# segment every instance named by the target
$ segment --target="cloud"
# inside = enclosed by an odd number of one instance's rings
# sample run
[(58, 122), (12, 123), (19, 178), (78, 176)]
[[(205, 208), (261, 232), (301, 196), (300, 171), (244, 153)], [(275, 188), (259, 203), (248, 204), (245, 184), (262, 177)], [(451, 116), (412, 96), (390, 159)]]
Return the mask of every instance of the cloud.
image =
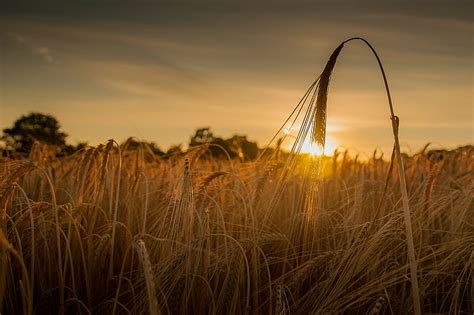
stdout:
[(14, 33), (6, 33), (6, 36), (12, 39), (19, 44), (20, 44), (24, 45), (26, 41), (25, 41), (24, 37), (18, 34)]
[(16, 33), (12, 33), (8, 32), (6, 36), (11, 39), (19, 45), (27, 47), (31, 52), (33, 54), (38, 56), (48, 63), (53, 63), (54, 59), (49, 48), (44, 46), (38, 46), (29, 41), (28, 41), (21, 35)]
[(46, 61), (50, 63), (51, 63), (54, 61), (49, 48), (47, 47), (33, 47), (32, 50), (33, 54), (37, 55), (44, 59)]

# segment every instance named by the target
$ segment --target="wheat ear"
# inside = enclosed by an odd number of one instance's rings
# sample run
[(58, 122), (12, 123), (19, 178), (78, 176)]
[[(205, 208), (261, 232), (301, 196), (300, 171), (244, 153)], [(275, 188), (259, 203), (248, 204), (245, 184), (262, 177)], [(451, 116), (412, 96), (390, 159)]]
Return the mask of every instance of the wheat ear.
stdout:
[(398, 130), (399, 132), (399, 118), (395, 115), (394, 111), (389, 87), (386, 75), (381, 61), (375, 49), (367, 40), (359, 37), (353, 37), (341, 43), (334, 51), (331, 55), (320, 77), (317, 94), (316, 113), (313, 122), (313, 129), (312, 140), (324, 148), (326, 129), (326, 114), (328, 89), (330, 78), (338, 56), (345, 43), (355, 40), (363, 41), (370, 49), (374, 55), (378, 63), (383, 79), (387, 96), (391, 118), (396, 160), (398, 165), (398, 171), (402, 201), (405, 226), (409, 265), (410, 265), (410, 273), (412, 288), (412, 295), (415, 315), (421, 315), (421, 307), (417, 274), (417, 264), (413, 237), (413, 233), (408, 198), (403, 160), (401, 155), (400, 148)]
[(149, 314), (156, 315), (160, 314), (157, 299), (156, 289), (153, 277), (153, 272), (151, 263), (148, 252), (145, 245), (144, 241), (140, 239), (136, 242), (140, 261), (141, 261), (143, 268), (145, 279), (147, 291), (149, 308)]

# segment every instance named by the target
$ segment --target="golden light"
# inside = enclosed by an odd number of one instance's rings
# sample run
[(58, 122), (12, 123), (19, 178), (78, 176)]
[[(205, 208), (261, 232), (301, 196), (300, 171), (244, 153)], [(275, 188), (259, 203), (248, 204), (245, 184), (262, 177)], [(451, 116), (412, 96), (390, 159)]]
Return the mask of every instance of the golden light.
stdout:
[[(312, 154), (310, 155), (319, 156), (323, 154), (321, 149), (318, 145), (311, 142), (309, 134), (303, 142), (301, 149), (301, 153)], [(327, 134), (324, 152), (325, 155), (332, 155), (336, 149), (340, 145), (338, 145), (333, 137)], [(283, 133), (292, 137), (292, 138), (296, 138), (294, 134), (297, 133), (297, 128), (291, 128), (285, 127)], [(328, 130), (329, 132), (331, 129), (335, 130), (339, 129), (334, 127), (329, 127)], [(292, 144), (287, 148), (291, 149)]]
[[(301, 149), (301, 153), (305, 153), (312, 154), (312, 155), (319, 156), (323, 154), (322, 148), (315, 144), (310, 141), (309, 137), (307, 137), (304, 141)], [(332, 137), (327, 136), (326, 138), (326, 142), (324, 152), (325, 155), (332, 155), (338, 145), (335, 142)]]

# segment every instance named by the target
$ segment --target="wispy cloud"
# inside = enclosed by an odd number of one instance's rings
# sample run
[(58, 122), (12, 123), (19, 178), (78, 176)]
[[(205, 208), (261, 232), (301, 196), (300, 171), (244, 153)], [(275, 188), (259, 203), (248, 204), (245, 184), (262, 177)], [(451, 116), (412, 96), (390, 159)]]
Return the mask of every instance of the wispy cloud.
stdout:
[(39, 46), (34, 44), (30, 41), (26, 40), (22, 35), (15, 33), (11, 33), (9, 32), (5, 34), (5, 35), (12, 40), (18, 44), (27, 48), (31, 51), (31, 53), (41, 58), (45, 61), (49, 63), (55, 62), (54, 61), (54, 59), (51, 53), (51, 49), (45, 46)]
[(39, 56), (45, 60), (46, 61), (51, 63), (54, 61), (49, 48), (47, 47), (33, 47), (32, 49), (32, 53)]
[(20, 44), (24, 45), (26, 42), (23, 36), (20, 35), (15, 33), (6, 33), (6, 36), (13, 40), (19, 44)]

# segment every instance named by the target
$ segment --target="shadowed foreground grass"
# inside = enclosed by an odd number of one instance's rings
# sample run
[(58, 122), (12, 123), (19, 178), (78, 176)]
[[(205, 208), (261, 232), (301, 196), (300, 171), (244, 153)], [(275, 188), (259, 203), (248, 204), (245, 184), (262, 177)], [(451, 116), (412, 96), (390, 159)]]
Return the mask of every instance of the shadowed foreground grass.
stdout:
[[(135, 313), (167, 314), (230, 313), (287, 314), (291, 313), (404, 314), (413, 310), (403, 218), (397, 172), (393, 171), (386, 181), (389, 164), (376, 156), (363, 163), (345, 154), (322, 160), (301, 155), (290, 165), (279, 159), (264, 159), (257, 162), (225, 161), (208, 158), (205, 147), (194, 149), (184, 156), (162, 159), (152, 155), (144, 148), (129, 150), (110, 142), (103, 146), (88, 149), (69, 157), (53, 158), (46, 147), (36, 146), (28, 160), (2, 159), (0, 165), (0, 312), (8, 314), (29, 313)], [(473, 147), (465, 147), (450, 152), (430, 154), (424, 152), (405, 158), (406, 173), (417, 261), (422, 311), (428, 313), (474, 313), (474, 266)]]

